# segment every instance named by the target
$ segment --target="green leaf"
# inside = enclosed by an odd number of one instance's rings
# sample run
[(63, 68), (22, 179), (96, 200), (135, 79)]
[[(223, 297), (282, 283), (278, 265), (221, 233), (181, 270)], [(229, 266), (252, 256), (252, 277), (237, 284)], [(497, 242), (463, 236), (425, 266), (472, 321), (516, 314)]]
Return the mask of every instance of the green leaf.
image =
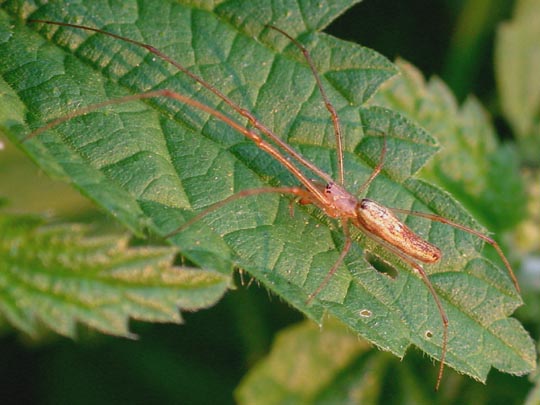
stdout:
[(515, 227), (525, 216), (526, 196), (522, 177), (520, 173), (518, 156), (510, 145), (501, 145), (484, 109), (474, 97), (469, 97), (462, 106), (458, 106), (454, 96), (444, 82), (435, 77), (426, 82), (419, 71), (412, 65), (400, 59), (397, 63), (401, 74), (384, 85), (370, 103), (396, 110), (423, 125), (427, 130), (436, 135), (442, 147), (434, 159), (421, 172), (423, 178), (439, 185), (449, 191), (492, 231), (501, 232)]
[[(497, 375), (497, 380), (490, 380), (487, 387), (465, 379), (453, 372), (438, 393), (426, 381), (433, 378), (437, 370), (422, 367), (420, 356), (415, 354), (404, 362), (398, 362), (386, 353), (374, 350), (363, 340), (359, 339), (342, 325), (330, 317), (322, 329), (310, 322), (301, 322), (282, 331), (278, 334), (269, 353), (251, 368), (235, 391), (235, 399), (240, 404), (363, 404), (427, 404), (440, 403), (449, 404), (465, 402), (479, 404), (514, 403), (524, 396), (522, 386), (508, 376)], [(534, 391), (529, 394), (528, 404), (538, 404), (537, 395)]]
[(539, 403), (540, 401), (540, 373), (536, 372), (533, 379), (534, 385), (533, 389), (531, 389), (524, 404), (527, 405), (534, 405)]
[(355, 403), (372, 403), (372, 396), (379, 393), (381, 369), (390, 357), (384, 356), (376, 361), (367, 361), (371, 369), (364, 369), (362, 375), (358, 376), (352, 381), (351, 376), (359, 368), (354, 366), (357, 359), (369, 353), (371, 346), (365, 341), (359, 339), (335, 320), (329, 319), (322, 330), (311, 322), (304, 322), (281, 331), (275, 339), (270, 354), (251, 369), (234, 393), (239, 404), (328, 403), (342, 403), (347, 396), (354, 398)]
[(537, 21), (540, 16), (540, 4), (534, 0), (521, 0), (516, 2), (513, 20), (500, 25), (497, 34), (495, 54), (496, 77), (500, 96), (502, 110), (511, 125), (518, 140), (521, 151), (525, 159), (538, 165), (539, 161), (540, 139), (540, 78), (537, 73), (540, 69), (540, 59), (538, 50), (540, 46), (540, 26)]
[(28, 216), (12, 216), (4, 214), (0, 216), (0, 232), (2, 236), (0, 243), (0, 314), (14, 326), (30, 335), (37, 335), (43, 325), (62, 335), (74, 337), (77, 321), (108, 334), (130, 336), (128, 322), (130, 318), (145, 321), (182, 323), (179, 309), (192, 311), (210, 306), (220, 299), (228, 285), (228, 278), (218, 273), (197, 269), (173, 267), (171, 263), (177, 250), (170, 247), (129, 248), (126, 237), (113, 236), (87, 237), (83, 226), (70, 224), (44, 225), (41, 219)]
[[(321, 16), (339, 14), (327, 5), (313, 8), (291, 1), (285, 9), (301, 9), (303, 13), (273, 14), (278, 9), (260, 7), (255, 14), (245, 13), (251, 2), (225, 2), (213, 7), (152, 1), (111, 3), (93, 2), (70, 5), (23, 6), (16, 2), (7, 4), (3, 17), (4, 42), (0, 43), (0, 73), (24, 108), (19, 118), (0, 124), (4, 131), (18, 142), (31, 130), (84, 105), (158, 88), (170, 88), (233, 115), (220, 101), (164, 62), (140, 48), (101, 35), (51, 26), (27, 25), (12, 16), (76, 22), (95, 26), (152, 44), (194, 71), (248, 110), (324, 171), (336, 174), (336, 164), (333, 127), (311, 74), (299, 52), (287, 39), (265, 27), (264, 23), (278, 21), (281, 28), (296, 35), (311, 51), (329, 97), (339, 113), (344, 131), (346, 183), (352, 191), (359, 188), (378, 162), (383, 142), (380, 131), (387, 133), (388, 152), (383, 172), (371, 185), (366, 195), (391, 206), (436, 213), (477, 229), (482, 229), (447, 193), (412, 177), (438, 148), (433, 138), (410, 120), (386, 108), (361, 106), (395, 71), (395, 66), (373, 51), (298, 27), (322, 27), (329, 21)], [(169, 100), (152, 100), (114, 106), (73, 119), (21, 145), (41, 166), (66, 178), (135, 233), (168, 234), (197, 213), (241, 190), (271, 185), (298, 185), (297, 181), (279, 164), (228, 126), (196, 110)], [(245, 269), (268, 288), (320, 324), (326, 311), (381, 348), (401, 357), (412, 343), (436, 359), (441, 357), (442, 320), (426, 287), (411, 269), (358, 232), (353, 233), (355, 242), (342, 267), (310, 306), (305, 303), (309, 294), (315, 290), (339, 255), (344, 239), (342, 229), (313, 206), (299, 206), (291, 217), (289, 198), (271, 194), (240, 199), (213, 212), (171, 239), (186, 257), (202, 267), (229, 275), (233, 266)], [(450, 317), (447, 364), (482, 381), (492, 365), (513, 374), (525, 374), (535, 366), (534, 346), (522, 326), (508, 317), (521, 302), (504, 270), (481, 256), (482, 244), (469, 235), (443, 225), (409, 217), (406, 222), (445, 251), (441, 263), (426, 267)], [(376, 271), (370, 261), (386, 263), (398, 271), (395, 279)]]

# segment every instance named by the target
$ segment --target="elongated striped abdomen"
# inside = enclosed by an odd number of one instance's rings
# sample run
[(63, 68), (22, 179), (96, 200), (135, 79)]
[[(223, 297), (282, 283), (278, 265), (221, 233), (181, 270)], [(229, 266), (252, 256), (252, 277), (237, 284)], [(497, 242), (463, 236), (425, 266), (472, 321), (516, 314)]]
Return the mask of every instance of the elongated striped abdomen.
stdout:
[(404, 224), (387, 208), (369, 199), (362, 199), (357, 207), (356, 225), (390, 244), (409, 256), (425, 263), (434, 263), (441, 259), (442, 253), (438, 247), (426, 241), (416, 234), (408, 227)]

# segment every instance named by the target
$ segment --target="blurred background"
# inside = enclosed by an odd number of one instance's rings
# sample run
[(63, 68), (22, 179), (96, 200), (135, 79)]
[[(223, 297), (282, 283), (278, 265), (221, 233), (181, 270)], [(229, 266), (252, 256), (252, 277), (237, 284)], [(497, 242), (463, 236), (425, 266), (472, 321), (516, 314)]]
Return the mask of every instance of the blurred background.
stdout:
[[(193, 314), (185, 314), (186, 325), (157, 325), (133, 322), (131, 330), (140, 337), (134, 341), (106, 336), (80, 328), (80, 342), (45, 333), (43, 341), (34, 343), (5, 325), (0, 337), (0, 377), (2, 403), (78, 404), (151, 403), (225, 404), (234, 402), (232, 393), (245, 373), (263, 356), (267, 354), (277, 331), (302, 319), (301, 315), (254, 283), (248, 284), (248, 276), (242, 281), (238, 276), (236, 291), (232, 291), (215, 307)], [(446, 82), (460, 102), (469, 94), (475, 94), (491, 114), (501, 139), (512, 140), (512, 130), (501, 114), (494, 76), (494, 42), (498, 25), (512, 16), (514, 1), (508, 0), (367, 0), (355, 6), (326, 29), (328, 33), (372, 48), (392, 60), (400, 56), (418, 67), (425, 76), (438, 75)], [(44, 214), (54, 218), (77, 222), (108, 223), (108, 218), (94, 208), (91, 203), (63, 183), (51, 181), (4, 138), (0, 138), (3, 148), (0, 161), (0, 196), (10, 202), (3, 208), (10, 212)], [(489, 379), (492, 403), (522, 403), (531, 385), (526, 378), (515, 378), (492, 370)], [(433, 367), (430, 361), (411, 350), (403, 362), (412, 366)], [(387, 370), (387, 380), (392, 381), (392, 369), (401, 363), (390, 356), (389, 361), (395, 363)], [(468, 381), (470, 391), (482, 392), (483, 385)]]

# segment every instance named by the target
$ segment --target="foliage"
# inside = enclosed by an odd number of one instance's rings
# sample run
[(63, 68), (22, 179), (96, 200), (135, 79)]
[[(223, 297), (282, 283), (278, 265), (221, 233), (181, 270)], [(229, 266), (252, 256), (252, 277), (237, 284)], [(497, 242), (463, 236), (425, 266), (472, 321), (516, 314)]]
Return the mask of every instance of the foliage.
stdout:
[[(518, 159), (511, 147), (500, 145), (479, 104), (471, 98), (460, 111), (447, 88), (434, 78), (427, 86), (414, 68), (399, 62), (402, 77), (389, 82), (397, 67), (375, 52), (318, 32), (352, 4), (344, 1), (311, 8), (292, 1), (280, 8), (269, 8), (269, 2), (171, 3), (155, 1), (32, 6), (22, 2), (6, 2), (0, 16), (1, 129), (49, 174), (67, 180), (137, 236), (163, 237), (200, 211), (242, 190), (269, 185), (296, 185), (294, 178), (280, 165), (226, 125), (201, 112), (166, 99), (117, 104), (65, 122), (29, 142), (20, 142), (31, 131), (82, 106), (158, 88), (171, 88), (230, 114), (220, 101), (164, 61), (133, 45), (84, 31), (25, 23), (29, 17), (94, 25), (151, 44), (187, 66), (250, 111), (296, 149), (328, 173), (336, 174), (333, 128), (310, 71), (297, 49), (284, 37), (264, 26), (270, 22), (298, 38), (311, 52), (326, 89), (342, 120), (345, 144), (346, 181), (351, 190), (358, 189), (378, 160), (383, 141), (379, 131), (386, 132), (388, 148), (384, 169), (366, 195), (390, 206), (434, 213), (482, 231), (487, 231), (449, 194), (448, 190), (493, 231), (511, 230), (523, 216), (507, 215), (509, 207), (524, 206), (523, 186), (518, 180)], [(238, 200), (219, 209), (170, 239), (186, 259), (206, 270), (183, 270), (197, 284), (182, 307), (193, 309), (209, 305), (219, 297), (234, 267), (242, 268), (268, 289), (308, 316), (348, 341), (342, 325), (323, 322), (326, 313), (377, 346), (401, 358), (412, 344), (437, 360), (441, 353), (441, 319), (426, 288), (410, 268), (357, 232), (354, 247), (332, 281), (309, 306), (306, 301), (336, 259), (344, 241), (341, 228), (313, 207), (297, 207), (292, 217), (288, 198), (268, 194)], [(474, 237), (441, 224), (409, 217), (406, 222), (444, 250), (444, 261), (426, 268), (451, 320), (447, 365), (484, 382), (491, 367), (520, 376), (535, 368), (535, 349), (525, 329), (510, 315), (521, 303), (500, 262), (483, 257), (483, 245)], [(103, 309), (89, 307), (86, 319), (61, 302), (51, 306), (56, 317), (46, 320), (47, 310), (37, 316), (51, 328), (69, 335), (75, 318), (109, 333), (126, 335), (126, 317), (173, 322), (183, 288), (173, 276), (179, 270), (156, 267), (150, 272), (143, 253), (144, 266), (133, 270), (128, 278), (144, 290), (140, 297), (126, 285), (115, 286), (126, 293), (114, 310), (117, 323), (96, 322)], [(93, 256), (81, 264), (68, 303), (93, 290), (106, 290), (100, 278), (89, 277)], [(348, 345), (339, 345), (324, 361), (343, 359), (333, 365), (335, 373), (344, 373), (356, 356), (368, 349), (365, 343), (357, 343), (360, 352), (347, 352)], [(66, 226), (59, 228), (68, 242), (58, 252), (86, 252), (86, 242), (77, 250), (78, 231)], [(268, 386), (259, 387), (254, 368), (237, 393), (241, 397), (251, 390), (268, 390), (265, 395), (278, 395)], [(293, 370), (266, 370), (276, 381)], [(398, 273), (394, 278), (377, 271), (383, 263)], [(163, 266), (163, 249), (147, 251)], [(443, 152), (427, 164), (440, 147), (426, 129), (440, 138)], [(320, 345), (304, 349), (306, 358), (320, 353)], [(112, 249), (110, 238), (104, 237), (100, 249)], [(30, 277), (40, 277), (39, 266), (31, 266)], [(305, 332), (302, 327), (292, 334), (296, 340)], [(335, 385), (325, 395), (340, 395)], [(134, 253), (128, 250), (119, 255), (127, 260)], [(359, 397), (374, 395), (368, 386)], [(382, 360), (379, 367), (382, 372), (388, 360)]]
[(77, 320), (102, 332), (127, 337), (132, 336), (127, 327), (129, 318), (157, 322), (170, 322), (179, 323), (183, 320), (178, 312), (179, 307), (185, 310), (195, 310), (209, 306), (221, 297), (227, 287), (227, 279), (220, 274), (197, 269), (170, 267), (176, 250), (172, 248), (128, 248), (127, 238), (115, 235), (92, 237), (84, 237), (84, 227), (73, 225), (42, 226), (40, 219), (34, 217), (2, 215), (0, 219), (0, 230), (2, 237), (0, 248), (1, 268), (0, 285), (3, 292), (1, 304), (2, 313), (12, 325), (32, 336), (38, 334), (42, 325), (62, 335), (74, 337)]
[(497, 79), (501, 96), (501, 106), (505, 115), (512, 126), (513, 132), (516, 136), (523, 158), (529, 162), (538, 166), (539, 162), (540, 139), (538, 135), (540, 131), (540, 79), (536, 73), (540, 67), (540, 59), (538, 55), (540, 28), (538, 21), (540, 17), (540, 8), (536, 1), (522, 0), (517, 3), (514, 17), (511, 22), (504, 23), (499, 27), (496, 51), (496, 68)]

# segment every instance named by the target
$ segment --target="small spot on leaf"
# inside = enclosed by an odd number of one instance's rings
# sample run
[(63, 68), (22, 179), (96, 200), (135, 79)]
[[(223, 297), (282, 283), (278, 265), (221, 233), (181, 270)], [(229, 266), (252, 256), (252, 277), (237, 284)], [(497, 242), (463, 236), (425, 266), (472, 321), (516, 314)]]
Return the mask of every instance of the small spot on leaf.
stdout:
[(359, 311), (360, 316), (366, 318), (368, 318), (372, 316), (372, 312), (370, 310), (366, 309), (363, 309)]
[(379, 272), (388, 276), (392, 279), (396, 279), (398, 275), (397, 270), (387, 262), (376, 256), (372, 254), (366, 255), (366, 260)]

